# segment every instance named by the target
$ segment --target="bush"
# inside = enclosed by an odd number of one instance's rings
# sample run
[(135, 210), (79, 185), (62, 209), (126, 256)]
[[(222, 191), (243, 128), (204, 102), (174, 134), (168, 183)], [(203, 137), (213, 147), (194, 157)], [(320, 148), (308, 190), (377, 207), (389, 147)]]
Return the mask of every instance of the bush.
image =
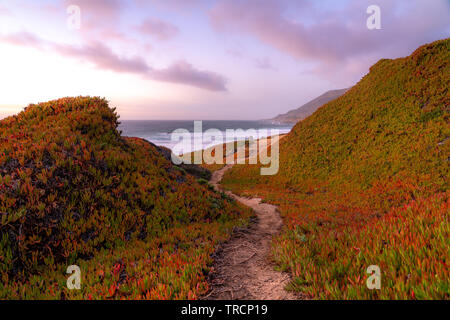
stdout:
[[(110, 258), (104, 265), (114, 265), (110, 261), (118, 261), (125, 248), (141, 248), (142, 257), (136, 254), (135, 259), (145, 259), (145, 250), (150, 250), (158, 241), (171, 235), (174, 229), (190, 225), (211, 225), (211, 229), (216, 228), (217, 236), (212, 235), (205, 229), (199, 237), (204, 237), (205, 247), (197, 252), (201, 258), (185, 261), (193, 266), (206, 263), (208, 255), (217, 241), (226, 237), (226, 229), (235, 224), (242, 224), (250, 212), (230, 202), (175, 167), (154, 146), (138, 138), (122, 138), (117, 130), (118, 116), (104, 99), (86, 97), (66, 98), (30, 106), (18, 115), (0, 121), (0, 277), (4, 287), (0, 289), (0, 297), (22, 297), (30, 291), (29, 276), (52, 283), (49, 275), (67, 265), (96, 260), (100, 252)], [(198, 284), (185, 279), (182, 297), (197, 295), (201, 290), (190, 286)], [(43, 289), (33, 291), (32, 297), (52, 295)], [(230, 216), (227, 224), (215, 222), (225, 214)], [(189, 249), (191, 245), (195, 245), (189, 237), (183, 236)], [(203, 275), (197, 275), (198, 270), (189, 275), (204, 281)], [(60, 286), (54, 295), (60, 295), (65, 289)], [(145, 297), (146, 292), (138, 292), (136, 296)], [(170, 295), (165, 298), (174, 298), (178, 295)]]

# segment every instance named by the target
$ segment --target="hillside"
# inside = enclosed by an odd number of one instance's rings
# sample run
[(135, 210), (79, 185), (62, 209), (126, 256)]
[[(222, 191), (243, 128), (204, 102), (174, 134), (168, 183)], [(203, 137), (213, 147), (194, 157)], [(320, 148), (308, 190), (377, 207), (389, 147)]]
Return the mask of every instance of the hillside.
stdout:
[(334, 90), (328, 91), (320, 96), (312, 100), (298, 108), (290, 111), (284, 114), (281, 114), (272, 119), (270, 119), (271, 121), (289, 123), (295, 123), (300, 120), (302, 120), (313, 114), (318, 108), (327, 103), (341, 96), (350, 89), (342, 89), (340, 90)]
[[(251, 214), (250, 210), (242, 207), (223, 194), (218, 193), (180, 168), (173, 166), (155, 146), (139, 138), (122, 138), (117, 130), (118, 117), (105, 100), (100, 98), (78, 97), (57, 100), (30, 106), (18, 115), (0, 121), (0, 298), (19, 299), (80, 299), (194, 299), (208, 290), (206, 276), (212, 262), (210, 257), (219, 241), (225, 240), (234, 226), (246, 224)], [(82, 289), (70, 291), (66, 289), (66, 268), (73, 264), (79, 265), (82, 275)]]
[[(283, 270), (289, 270), (295, 278), (289, 288), (314, 298), (349, 299), (409, 299), (450, 298), (449, 251), (450, 246), (449, 221), (449, 165), (450, 143), (449, 108), (450, 38), (419, 47), (411, 56), (394, 60), (383, 59), (370, 68), (370, 72), (343, 96), (326, 104), (305, 120), (299, 122), (280, 144), (280, 170), (277, 176), (260, 176), (258, 166), (235, 166), (224, 176), (223, 185), (236, 193), (261, 196), (264, 200), (279, 206), (286, 226), (282, 234), (273, 243), (273, 257)], [(382, 290), (368, 290), (366, 286), (368, 265), (379, 265), (382, 275)]]

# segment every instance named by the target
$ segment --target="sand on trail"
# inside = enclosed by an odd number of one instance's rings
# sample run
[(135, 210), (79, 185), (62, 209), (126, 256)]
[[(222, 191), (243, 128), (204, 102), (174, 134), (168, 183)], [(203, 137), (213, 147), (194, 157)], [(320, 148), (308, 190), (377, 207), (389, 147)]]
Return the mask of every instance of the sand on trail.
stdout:
[[(227, 191), (226, 194), (255, 211), (256, 217), (251, 223), (249, 227), (236, 230), (229, 241), (223, 244), (214, 255), (213, 271), (210, 275), (210, 281), (211, 291), (201, 299), (222, 300), (234, 299), (251, 300), (288, 300), (301, 299), (298, 296), (284, 289), (291, 279), (288, 273), (276, 271), (274, 263), (270, 259), (271, 238), (280, 231), (282, 226), (282, 220), (276, 206), (264, 203), (258, 198), (244, 198)], [(213, 173), (210, 183), (217, 191), (221, 191), (220, 182), (225, 172), (231, 168), (234, 164), (229, 164)]]

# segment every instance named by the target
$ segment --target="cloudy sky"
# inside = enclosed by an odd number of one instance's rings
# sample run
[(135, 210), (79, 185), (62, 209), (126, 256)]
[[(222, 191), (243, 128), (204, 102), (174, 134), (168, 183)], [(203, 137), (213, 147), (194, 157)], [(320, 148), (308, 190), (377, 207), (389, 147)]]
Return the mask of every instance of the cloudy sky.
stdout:
[[(394, 58), (408, 55), (419, 45), (450, 36), (450, 1), (446, 0), (233, 0), (38, 0), (0, 0), (0, 118), (18, 112), (28, 104), (66, 96), (89, 95), (106, 97), (118, 110), (122, 119), (252, 119), (269, 118), (298, 106), (328, 90), (349, 87), (367, 73), (370, 66), (381, 58)], [(381, 8), (381, 30), (369, 30), (366, 25), (369, 15), (365, 10), (374, 3)], [(77, 8), (80, 14), (78, 29)]]

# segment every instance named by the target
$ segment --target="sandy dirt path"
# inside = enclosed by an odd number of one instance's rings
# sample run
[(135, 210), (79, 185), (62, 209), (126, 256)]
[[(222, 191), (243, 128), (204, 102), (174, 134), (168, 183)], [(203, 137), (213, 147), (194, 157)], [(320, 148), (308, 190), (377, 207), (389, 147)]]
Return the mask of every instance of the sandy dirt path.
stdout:
[[(211, 291), (202, 299), (216, 299), (275, 300), (280, 299), (289, 300), (301, 298), (284, 289), (290, 279), (290, 274), (276, 271), (275, 266), (270, 260), (269, 256), (272, 237), (280, 231), (282, 226), (282, 220), (276, 206), (264, 203), (258, 198), (249, 198), (241, 197), (227, 191), (226, 194), (245, 205), (252, 208), (256, 214), (256, 218), (248, 228), (236, 230), (230, 240), (221, 246), (214, 256), (215, 261), (210, 279)], [(234, 165), (230, 164), (219, 170), (214, 172), (210, 181), (216, 190), (220, 191), (220, 182), (225, 172)]]

